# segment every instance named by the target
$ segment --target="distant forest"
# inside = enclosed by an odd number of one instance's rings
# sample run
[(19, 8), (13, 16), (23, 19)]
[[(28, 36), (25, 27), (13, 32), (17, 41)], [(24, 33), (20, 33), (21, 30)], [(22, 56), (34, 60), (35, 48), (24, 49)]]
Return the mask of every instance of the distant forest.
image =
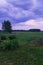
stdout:
[(11, 33), (12, 32), (43, 32), (43, 31), (42, 31), (39, 29), (35, 29), (23, 30), (12, 30), (12, 25), (10, 21), (8, 20), (6, 21), (5, 19), (4, 22), (2, 24), (2, 30), (0, 30), (1, 33), (2, 31)]
[[(12, 32), (43, 32), (43, 31), (42, 31), (39, 29), (30, 29), (28, 30), (12, 30)], [(1, 30), (0, 30), (1, 33), (3, 31)]]

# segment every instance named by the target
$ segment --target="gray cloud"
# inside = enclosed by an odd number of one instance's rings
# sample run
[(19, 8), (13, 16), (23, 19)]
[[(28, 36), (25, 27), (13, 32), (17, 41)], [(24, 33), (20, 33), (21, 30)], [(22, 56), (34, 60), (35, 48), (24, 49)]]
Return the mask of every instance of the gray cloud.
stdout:
[(42, 4), (43, 6), (43, 1), (41, 0), (0, 0), (0, 14), (1, 18), (5, 19), (5, 18), (10, 20), (11, 18), (11, 21), (15, 20), (14, 24), (16, 22), (20, 22), (32, 19), (37, 19), (35, 18), (43, 17), (43, 9), (41, 8), (43, 8)]

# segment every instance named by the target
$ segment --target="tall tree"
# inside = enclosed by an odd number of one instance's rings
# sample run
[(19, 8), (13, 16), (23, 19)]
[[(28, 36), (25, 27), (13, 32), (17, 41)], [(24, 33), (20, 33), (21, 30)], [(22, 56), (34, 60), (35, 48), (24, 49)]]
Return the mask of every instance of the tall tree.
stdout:
[(2, 24), (2, 29), (3, 31), (11, 33), (12, 31), (12, 27), (10, 21), (8, 19), (7, 21), (5, 20)]

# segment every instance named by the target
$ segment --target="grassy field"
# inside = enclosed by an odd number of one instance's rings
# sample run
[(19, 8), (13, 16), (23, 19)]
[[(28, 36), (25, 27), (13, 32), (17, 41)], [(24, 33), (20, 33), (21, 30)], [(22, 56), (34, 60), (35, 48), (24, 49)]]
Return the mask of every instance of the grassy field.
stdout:
[[(43, 32), (16, 32), (11, 35), (16, 35), (19, 45), (19, 48), (15, 50), (11, 51), (12, 50), (8, 51), (0, 51), (0, 65), (43, 65), (43, 46), (31, 46), (29, 45), (31, 40), (35, 39), (36, 38), (43, 38)], [(5, 34), (3, 35), (9, 36), (11, 34)], [(2, 34), (1, 32), (0, 37)]]

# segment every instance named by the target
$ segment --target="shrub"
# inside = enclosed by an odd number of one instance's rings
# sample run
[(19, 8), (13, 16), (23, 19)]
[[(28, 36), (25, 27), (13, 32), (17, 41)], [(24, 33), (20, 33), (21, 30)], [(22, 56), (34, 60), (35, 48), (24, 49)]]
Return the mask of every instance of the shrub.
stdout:
[(11, 34), (8, 38), (11, 40), (16, 39), (16, 36), (12, 35)]
[(7, 40), (9, 41), (4, 41), (4, 42), (0, 44), (0, 50), (13, 50), (19, 47), (18, 42), (15, 40)]
[(6, 40), (7, 39), (5, 35), (2, 35), (0, 39), (2, 40)]
[(0, 45), (0, 50), (5, 50), (5, 46), (6, 47), (4, 42), (3, 41)]
[(4, 40), (0, 40), (0, 43), (4, 42), (2, 41)]
[(10, 49), (15, 49), (19, 47), (18, 42), (17, 40), (11, 40), (10, 43)]

